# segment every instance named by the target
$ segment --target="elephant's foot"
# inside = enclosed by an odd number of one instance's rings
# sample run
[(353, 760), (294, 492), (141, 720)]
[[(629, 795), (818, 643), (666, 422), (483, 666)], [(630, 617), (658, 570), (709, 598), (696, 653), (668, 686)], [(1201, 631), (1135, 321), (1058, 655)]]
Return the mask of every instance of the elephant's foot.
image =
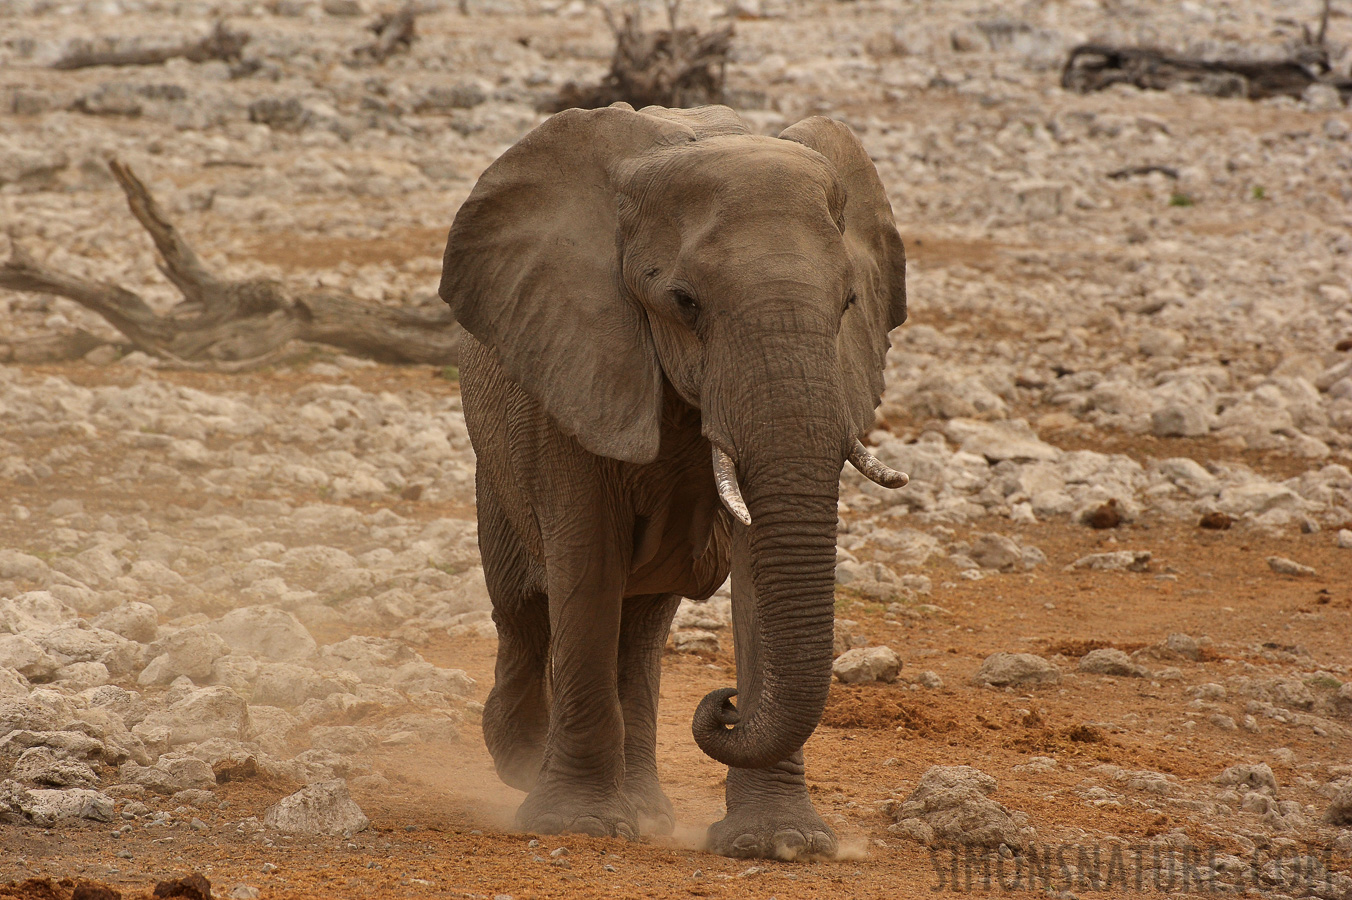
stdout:
[(597, 798), (594, 791), (572, 789), (559, 785), (552, 786), (541, 784), (529, 794), (516, 814), (517, 826), (525, 831), (542, 834), (578, 833), (603, 837), (609, 836), (636, 839), (639, 834), (639, 820), (633, 805), (622, 795), (607, 799)]
[(839, 847), (833, 830), (822, 821), (804, 792), (802, 797), (751, 799), (730, 808), (724, 819), (710, 826), (707, 837), (708, 850), (729, 857), (793, 860), (834, 857)]
[(636, 811), (641, 835), (666, 835), (673, 832), (675, 824), (674, 808), (654, 777), (650, 779), (644, 779), (637, 783), (626, 783), (623, 794)]

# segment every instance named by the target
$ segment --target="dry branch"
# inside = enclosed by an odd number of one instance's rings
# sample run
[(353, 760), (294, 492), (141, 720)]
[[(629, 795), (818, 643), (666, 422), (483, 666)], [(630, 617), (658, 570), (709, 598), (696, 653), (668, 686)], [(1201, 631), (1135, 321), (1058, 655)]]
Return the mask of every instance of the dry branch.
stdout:
[(722, 102), (728, 54), (733, 34), (732, 25), (703, 34), (694, 28), (676, 28), (676, 18), (680, 2), (667, 2), (669, 28), (644, 32), (637, 11), (625, 12), (623, 26), (617, 27), (608, 7), (600, 7), (617, 39), (609, 73), (596, 85), (584, 86), (569, 82), (547, 107), (547, 111), (556, 111), (572, 107), (600, 108), (622, 100), (637, 108), (652, 105), (671, 107), (688, 107)]
[(212, 60), (239, 61), (243, 47), (251, 40), (249, 33), (232, 31), (224, 22), (217, 22), (210, 34), (200, 40), (176, 46), (122, 50), (96, 50), (88, 46), (80, 46), (51, 65), (53, 69), (70, 70), (98, 66), (137, 66), (160, 65), (171, 59), (182, 57), (197, 63)]
[(150, 235), (162, 260), (156, 264), (185, 298), (166, 314), (156, 314), (140, 296), (119, 286), (68, 275), (41, 265), (13, 239), (10, 259), (0, 269), (0, 288), (64, 296), (99, 314), (126, 337), (135, 348), (182, 367), (232, 371), (273, 362), (285, 355), (292, 340), (314, 342), (383, 362), (455, 365), (461, 331), (446, 308), (430, 312), (376, 305), (331, 292), (294, 292), (279, 282), (267, 279), (228, 281), (214, 276), (178, 233), (144, 185), (128, 167), (113, 159), (109, 166), (125, 194), (132, 213)]
[(381, 14), (369, 28), (377, 37), (374, 41), (353, 51), (354, 57), (358, 60), (371, 60), (377, 63), (382, 63), (395, 54), (408, 51), (416, 37), (416, 20), (419, 10), (418, 3), (407, 3), (394, 14)]

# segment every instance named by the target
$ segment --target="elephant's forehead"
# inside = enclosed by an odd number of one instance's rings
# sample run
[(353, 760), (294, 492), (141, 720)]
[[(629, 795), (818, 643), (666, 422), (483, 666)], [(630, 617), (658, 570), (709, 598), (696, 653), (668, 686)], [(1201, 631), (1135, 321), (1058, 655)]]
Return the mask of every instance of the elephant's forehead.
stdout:
[(796, 197), (820, 201), (840, 193), (840, 185), (828, 162), (818, 153), (798, 143), (769, 137), (746, 135), (731, 135), (708, 138), (665, 148), (636, 161), (628, 180), (640, 193), (661, 196), (664, 201), (680, 199), (692, 202), (708, 201), (726, 204), (743, 202), (764, 204), (773, 199), (781, 201)]

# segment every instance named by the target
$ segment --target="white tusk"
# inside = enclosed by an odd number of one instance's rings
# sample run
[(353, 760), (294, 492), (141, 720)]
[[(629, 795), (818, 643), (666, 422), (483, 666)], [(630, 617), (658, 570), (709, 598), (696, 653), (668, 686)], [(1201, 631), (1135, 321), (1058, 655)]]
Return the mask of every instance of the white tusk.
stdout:
[(910, 478), (906, 474), (890, 468), (880, 461), (864, 447), (860, 441), (856, 439), (850, 452), (849, 460), (854, 467), (866, 477), (872, 481), (882, 486), (893, 489), (902, 487), (908, 484)]
[(715, 445), (713, 449), (713, 462), (715, 482), (721, 501), (730, 513), (744, 525), (750, 525), (751, 518), (737, 482), (735, 464), (729, 455)]

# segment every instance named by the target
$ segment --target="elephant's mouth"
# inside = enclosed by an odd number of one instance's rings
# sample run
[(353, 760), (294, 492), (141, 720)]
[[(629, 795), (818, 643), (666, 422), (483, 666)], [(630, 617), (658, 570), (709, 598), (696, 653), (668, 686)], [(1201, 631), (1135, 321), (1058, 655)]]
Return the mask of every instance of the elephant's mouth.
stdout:
[[(744, 525), (751, 525), (751, 517), (738, 483), (735, 462), (729, 454), (716, 444), (712, 444), (714, 478), (720, 499), (727, 510)], [(847, 459), (863, 475), (881, 486), (894, 489), (905, 486), (909, 481), (908, 475), (889, 467), (872, 454), (859, 440), (855, 438)]]

